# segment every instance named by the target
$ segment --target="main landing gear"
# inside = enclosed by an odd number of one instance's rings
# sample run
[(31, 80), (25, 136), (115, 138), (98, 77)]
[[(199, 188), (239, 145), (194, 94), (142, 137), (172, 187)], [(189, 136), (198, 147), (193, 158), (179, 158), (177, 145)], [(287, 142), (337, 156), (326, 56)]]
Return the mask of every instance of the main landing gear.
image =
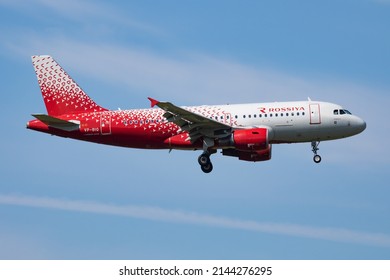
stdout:
[(212, 150), (211, 152), (207, 151), (202, 153), (198, 158), (198, 163), (200, 164), (201, 168), (201, 170), (205, 173), (209, 173), (213, 170), (213, 166), (211, 162), (210, 157), (211, 154), (217, 152)]
[(213, 170), (213, 166), (210, 160), (210, 155), (217, 152), (217, 150), (212, 148), (215, 144), (214, 139), (213, 139), (206, 137), (203, 140), (203, 151), (204, 151), (198, 158), (198, 163), (200, 164), (201, 168), (201, 170), (205, 173), (209, 173)]
[(319, 149), (318, 147), (320, 143), (320, 141), (313, 141), (311, 144), (313, 153), (314, 153), (313, 161), (316, 163), (320, 163), (321, 161), (321, 156), (317, 154), (317, 152)]

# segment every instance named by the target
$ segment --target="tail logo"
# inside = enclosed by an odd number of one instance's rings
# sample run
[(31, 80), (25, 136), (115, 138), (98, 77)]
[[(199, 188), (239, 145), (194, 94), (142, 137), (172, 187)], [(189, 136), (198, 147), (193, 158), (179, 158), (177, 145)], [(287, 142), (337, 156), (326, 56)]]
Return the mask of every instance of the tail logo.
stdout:
[(104, 111), (106, 110), (95, 103), (77, 84), (64, 70), (51, 56), (33, 56), (32, 60), (38, 80), (38, 81), (47, 110), (49, 115), (56, 116), (71, 113), (87, 111), (89, 112)]

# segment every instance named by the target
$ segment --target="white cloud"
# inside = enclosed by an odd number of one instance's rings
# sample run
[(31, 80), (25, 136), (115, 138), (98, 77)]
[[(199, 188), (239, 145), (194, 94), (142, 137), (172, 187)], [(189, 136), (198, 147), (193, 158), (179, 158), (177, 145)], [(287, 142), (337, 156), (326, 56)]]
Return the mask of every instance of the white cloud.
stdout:
[[(3, 38), (3, 44), (10, 50), (28, 57), (34, 54), (52, 54), (59, 63), (68, 65), (98, 79), (127, 86), (131, 94), (143, 96), (145, 91), (156, 95), (162, 99), (183, 102), (183, 105), (196, 104), (212, 104), (246, 102), (255, 102), (295, 100), (302, 100), (309, 96), (314, 100), (321, 100), (345, 104), (351, 108), (355, 103), (357, 108), (365, 104), (368, 98), (374, 98), (379, 95), (382, 99), (380, 104), (388, 104), (390, 99), (384, 90), (372, 88), (360, 84), (329, 78), (320, 77), (316, 79), (267, 67), (255, 66), (250, 66), (234, 60), (189, 50), (172, 50), (170, 55), (155, 49), (149, 49), (115, 42), (107, 43), (98, 43), (89, 37), (85, 38), (75, 38), (73, 31), (66, 31), (60, 35), (56, 34), (38, 33), (32, 31), (21, 37)], [(155, 31), (160, 34), (165, 32), (146, 23), (135, 21), (112, 6), (100, 2), (80, 1), (73, 0), (67, 1), (34, 0), (31, 5), (52, 10), (54, 15), (61, 15), (71, 19), (80, 20), (87, 24), (98, 24), (104, 22), (109, 25), (116, 24), (123, 24), (128, 27), (132, 26), (140, 31), (150, 30), (149, 37)], [(4, 2), (12, 6), (23, 6), (26, 1), (9, 1)]]
[(125, 28), (130, 28), (156, 35), (160, 35), (164, 33), (162, 30), (157, 27), (138, 20), (133, 19), (131, 16), (124, 14), (119, 10), (110, 5), (101, 2), (97, 4), (96, 1), (89, 1), (71, 0), (61, 1), (41, 0), (37, 0), (37, 4), (39, 4), (50, 9), (59, 14), (61, 14), (67, 18), (88, 23), (93, 19), (94, 25), (104, 22), (111, 24), (118, 24)]
[(0, 204), (7, 205), (13, 205), (71, 211), (113, 215), (133, 218), (175, 223), (228, 228), (238, 230), (243, 230), (252, 231), (269, 234), (275, 234), (293, 236), (297, 237), (363, 244), (384, 247), (390, 247), (390, 235), (386, 234), (363, 232), (339, 228), (306, 226), (295, 224), (271, 223), (263, 223), (255, 221), (234, 219), (204, 214), (186, 212), (175, 210), (169, 210), (157, 207), (139, 206), (131, 205), (125, 206), (121, 206), (110, 204), (106, 204), (90, 201), (75, 201), (42, 197), (38, 197), (14, 195), (0, 195)]
[(112, 44), (97, 44), (72, 40), (65, 38), (45, 38), (37, 34), (32, 37), (25, 38), (23, 42), (15, 42), (9, 47), (28, 57), (34, 50), (38, 54), (53, 54), (60, 64), (66, 64), (95, 77), (95, 78), (122, 84), (139, 91), (130, 94), (143, 94), (142, 91), (147, 90), (173, 100), (204, 103), (237, 102), (300, 100), (310, 96), (314, 99), (319, 99), (345, 103), (364, 102), (366, 97), (383, 93), (380, 89), (368, 88), (362, 85), (332, 80), (316, 80), (290, 74), (272, 69), (249, 66), (236, 61), (194, 52), (185, 52), (177, 51), (174, 55), (162, 54), (156, 51)]
[(22, 0), (0, 0), (0, 4), (6, 6), (16, 9), (19, 11), (24, 11), (33, 16), (39, 15), (40, 18), (44, 14), (44, 18), (52, 16), (58, 17), (76, 22), (80, 22), (86, 25), (92, 24), (95, 28), (101, 24), (116, 25), (129, 29), (133, 29), (153, 35), (158, 36), (167, 35), (164, 31), (157, 27), (135, 19), (127, 14), (125, 14), (120, 10), (109, 4), (102, 2), (83, 0), (70, 0), (62, 1), (40, 0), (20, 1)]

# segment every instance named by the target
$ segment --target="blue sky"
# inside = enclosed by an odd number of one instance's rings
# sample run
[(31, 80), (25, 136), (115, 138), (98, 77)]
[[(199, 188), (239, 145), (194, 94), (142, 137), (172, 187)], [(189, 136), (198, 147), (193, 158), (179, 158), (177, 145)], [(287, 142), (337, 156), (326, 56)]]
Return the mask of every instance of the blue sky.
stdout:
[[(390, 136), (387, 112), (390, 102), (390, 0), (330, 1), (51, 1), (44, 0), (23, 1), (0, 0), (0, 49), (2, 128), (0, 170), (0, 259), (390, 259), (389, 152), (386, 143)], [(323, 160), (320, 165), (313, 164), (310, 144), (274, 145), (272, 161), (261, 163), (248, 163), (218, 154), (213, 157), (214, 171), (207, 175), (200, 172), (197, 160), (199, 152), (138, 150), (105, 146), (49, 136), (24, 129), (31, 113), (44, 113), (45, 109), (30, 58), (34, 54), (51, 54), (98, 104), (111, 109), (145, 108), (149, 106), (148, 96), (182, 105), (192, 105), (301, 100), (308, 98), (340, 104), (365, 120), (368, 126), (362, 134), (348, 139), (321, 143), (320, 152)]]

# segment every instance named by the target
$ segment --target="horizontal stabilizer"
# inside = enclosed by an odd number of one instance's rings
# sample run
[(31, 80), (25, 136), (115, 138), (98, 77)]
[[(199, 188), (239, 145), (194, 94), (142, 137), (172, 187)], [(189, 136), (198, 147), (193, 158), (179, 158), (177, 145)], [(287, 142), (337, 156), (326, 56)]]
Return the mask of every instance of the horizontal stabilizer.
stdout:
[(31, 116), (33, 116), (42, 122), (51, 127), (62, 130), (67, 131), (73, 131), (78, 130), (80, 125), (78, 121), (68, 121), (57, 118), (44, 114), (34, 114)]

